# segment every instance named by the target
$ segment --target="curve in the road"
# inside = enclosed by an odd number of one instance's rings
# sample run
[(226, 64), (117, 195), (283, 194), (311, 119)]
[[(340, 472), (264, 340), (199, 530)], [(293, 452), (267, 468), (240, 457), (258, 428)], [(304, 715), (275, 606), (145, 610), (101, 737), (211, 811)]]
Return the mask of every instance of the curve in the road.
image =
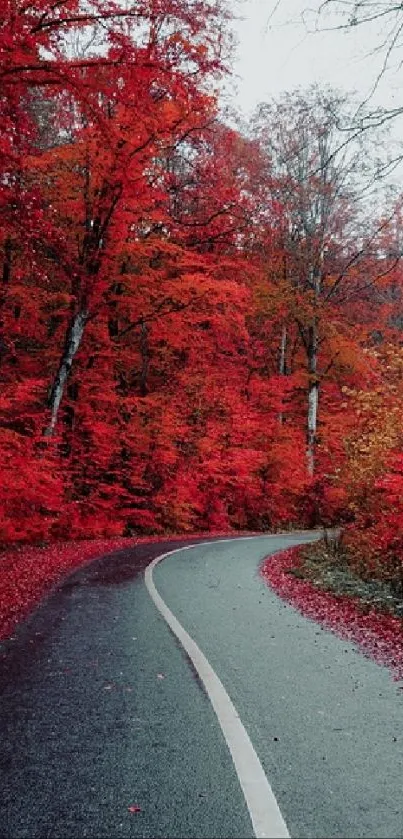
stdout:
[[(155, 605), (191, 660), (201, 679), (216, 714), (230, 752), (251, 819), (255, 835), (259, 839), (289, 839), (290, 835), (269, 782), (248, 734), (225, 688), (204, 654), (176, 618), (156, 589), (153, 578), (153, 570), (161, 561), (178, 552), (202, 546), (207, 543), (197, 543), (165, 553), (155, 558), (145, 570), (145, 584)], [(255, 537), (243, 537), (244, 541)]]

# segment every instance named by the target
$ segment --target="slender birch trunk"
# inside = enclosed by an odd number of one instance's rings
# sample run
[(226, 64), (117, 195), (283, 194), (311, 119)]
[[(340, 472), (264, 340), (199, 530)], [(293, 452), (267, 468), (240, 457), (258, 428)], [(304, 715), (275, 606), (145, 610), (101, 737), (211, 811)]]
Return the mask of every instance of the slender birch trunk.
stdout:
[(65, 346), (54, 381), (51, 390), (48, 403), (51, 411), (51, 418), (47, 427), (44, 432), (44, 436), (49, 437), (53, 435), (57, 422), (58, 414), (66, 383), (71, 370), (73, 360), (81, 344), (86, 324), (89, 316), (87, 311), (83, 310), (74, 315), (67, 331), (66, 337)]
[(309, 378), (308, 389), (307, 433), (307, 461), (309, 475), (313, 476), (315, 468), (315, 452), (317, 433), (319, 394), (318, 365), (318, 334), (316, 320), (308, 329), (307, 353), (308, 359), (308, 374)]
[(279, 375), (286, 375), (287, 372), (286, 365), (287, 335), (287, 329), (286, 325), (283, 325), (282, 330), (280, 347), (279, 370)]

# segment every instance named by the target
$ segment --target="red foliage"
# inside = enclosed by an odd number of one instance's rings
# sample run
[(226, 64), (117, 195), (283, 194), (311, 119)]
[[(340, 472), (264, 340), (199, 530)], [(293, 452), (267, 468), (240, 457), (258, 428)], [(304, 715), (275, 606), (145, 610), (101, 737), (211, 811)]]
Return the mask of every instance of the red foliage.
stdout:
[(317, 621), (322, 627), (331, 631), (340, 637), (358, 645), (366, 655), (372, 658), (378, 663), (391, 668), (397, 681), (403, 678), (403, 623), (401, 619), (377, 611), (373, 608), (367, 613), (363, 614), (358, 598), (337, 595), (319, 590), (309, 581), (300, 579), (289, 573), (289, 569), (298, 567), (300, 563), (300, 547), (295, 547), (266, 558), (261, 567), (261, 573), (264, 579), (276, 593), (300, 611), (305, 617)]
[[(247, 530), (354, 520), (358, 560), (370, 568), (371, 544), (387, 557), (388, 573), (402, 572), (401, 440), (392, 425), (385, 436), (385, 413), (401, 414), (403, 403), (399, 328), (393, 324), (394, 302), (401, 299), (402, 273), (389, 265), (394, 246), (388, 224), (356, 250), (355, 200), (333, 183), (335, 160), (325, 178), (317, 178), (317, 154), (325, 137), (317, 102), (313, 111), (300, 96), (283, 104), (257, 143), (219, 121), (215, 89), (225, 69), (230, 11), (224, 1), (155, 0), (126, 10), (106, 0), (84, 7), (78, 2), (0, 0), (0, 212), (0, 540), (2, 544), (226, 529)], [(298, 166), (279, 173), (265, 140), (285, 141), (292, 160), (302, 115), (314, 167), (304, 175)], [(315, 475), (307, 474), (307, 394), (315, 386), (320, 394), (318, 426), (313, 439)], [(327, 233), (308, 229), (304, 194), (312, 209), (312, 222), (334, 192)], [(364, 419), (346, 391), (364, 396), (370, 406)], [(312, 278), (321, 264), (321, 278), (313, 298)], [(84, 47), (82, 56), (72, 56), (71, 42)], [(90, 30), (97, 48), (85, 44)], [(360, 469), (370, 449), (369, 469)]]

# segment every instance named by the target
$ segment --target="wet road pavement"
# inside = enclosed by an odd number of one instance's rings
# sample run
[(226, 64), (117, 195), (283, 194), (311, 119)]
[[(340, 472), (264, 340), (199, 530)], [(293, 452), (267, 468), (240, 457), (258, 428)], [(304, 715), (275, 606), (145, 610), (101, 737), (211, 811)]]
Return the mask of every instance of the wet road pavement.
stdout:
[[(1, 784), (0, 837), (61, 839), (87, 837), (253, 837), (250, 819), (224, 738), (206, 693), (189, 661), (151, 601), (143, 581), (143, 569), (157, 554), (183, 546), (183, 542), (143, 545), (113, 554), (74, 573), (16, 633), (15, 640), (0, 644)], [(173, 555), (154, 570), (154, 581), (160, 594), (209, 659), (236, 706), (262, 762), (293, 837), (399, 837), (403, 836), (402, 780), (402, 694), (386, 670), (363, 658), (353, 646), (318, 628), (272, 594), (258, 576), (259, 562), (271, 551), (299, 541), (301, 536), (216, 543)]]

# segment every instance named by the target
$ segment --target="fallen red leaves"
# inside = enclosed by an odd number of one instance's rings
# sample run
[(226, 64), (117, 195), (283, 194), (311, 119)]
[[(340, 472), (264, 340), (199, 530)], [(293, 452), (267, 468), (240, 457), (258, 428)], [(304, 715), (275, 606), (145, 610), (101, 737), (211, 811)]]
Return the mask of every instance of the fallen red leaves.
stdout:
[(136, 540), (124, 538), (117, 539), (102, 539), (86, 542), (59, 542), (47, 547), (19, 546), (0, 551), (0, 638), (3, 639), (9, 636), (18, 622), (24, 618), (50, 589), (57, 582), (67, 573), (94, 558), (117, 549), (127, 547), (134, 544)]
[[(57, 542), (47, 547), (21, 546), (11, 547), (0, 551), (0, 639), (4, 639), (11, 635), (15, 626), (29, 614), (37, 604), (62, 577), (89, 561), (98, 557), (122, 548), (132, 547), (140, 543), (155, 543), (163, 540), (161, 536), (147, 537), (104, 539), (76, 542)], [(214, 532), (216, 533), (171, 535), (165, 537), (176, 541), (204, 537), (234, 535), (227, 532)]]
[(377, 662), (390, 668), (396, 680), (403, 679), (403, 622), (399, 618), (378, 612), (373, 608), (363, 615), (358, 598), (337, 595), (317, 589), (310, 581), (297, 578), (288, 572), (290, 568), (298, 567), (300, 563), (298, 546), (285, 551), (266, 558), (261, 567), (261, 573), (264, 579), (277, 594), (295, 607), (305, 616), (316, 621), (322, 626), (341, 637), (358, 645), (365, 654)]

